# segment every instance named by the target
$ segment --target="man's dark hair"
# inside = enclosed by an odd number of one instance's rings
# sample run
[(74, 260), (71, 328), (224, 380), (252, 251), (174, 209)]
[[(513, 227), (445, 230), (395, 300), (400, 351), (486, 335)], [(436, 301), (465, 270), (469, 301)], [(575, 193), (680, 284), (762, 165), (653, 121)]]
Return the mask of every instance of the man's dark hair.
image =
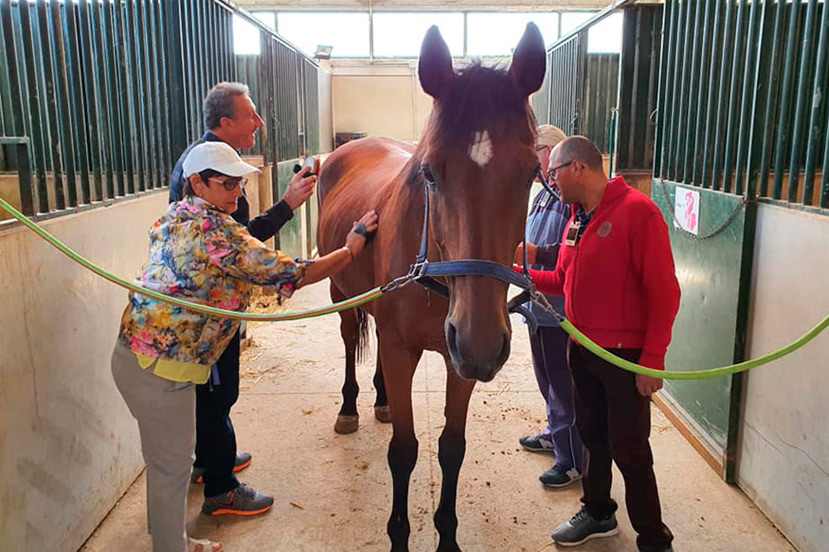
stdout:
[(233, 103), (235, 97), (242, 95), (249, 95), (249, 88), (244, 84), (236, 82), (220, 82), (213, 87), (208, 93), (204, 101), (203, 110), (204, 121), (205, 127), (209, 130), (215, 129), (219, 127), (223, 117), (233, 118), (234, 114)]
[(566, 139), (558, 145), (559, 151), (559, 159), (563, 161), (577, 161), (581, 162), (592, 170), (603, 170), (603, 162), (602, 155), (596, 144), (586, 137), (577, 135)]

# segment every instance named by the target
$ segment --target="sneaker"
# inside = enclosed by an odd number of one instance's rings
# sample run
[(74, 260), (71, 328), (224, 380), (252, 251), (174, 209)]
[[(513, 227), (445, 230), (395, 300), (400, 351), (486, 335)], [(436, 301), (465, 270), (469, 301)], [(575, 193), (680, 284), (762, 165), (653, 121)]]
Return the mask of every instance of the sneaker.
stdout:
[(539, 478), (545, 487), (554, 488), (562, 488), (582, 478), (581, 472), (574, 468), (566, 468), (557, 464), (545, 471)]
[(238, 487), (221, 495), (206, 498), (202, 508), (202, 513), (206, 515), (219, 515), (228, 514), (246, 516), (251, 516), (261, 514), (271, 509), (274, 501), (273, 497), (261, 494), (257, 492), (246, 484), (240, 484)]
[(541, 434), (533, 436), (522, 436), (519, 440), (520, 445), (526, 450), (531, 452), (554, 453), (555, 451), (553, 442)]
[(583, 506), (582, 509), (568, 521), (561, 524), (554, 530), (551, 536), (555, 543), (564, 546), (574, 546), (579, 545), (592, 538), (609, 537), (618, 534), (618, 525), (615, 514), (611, 514), (607, 519), (602, 520), (598, 520), (589, 515)]
[[(233, 471), (233, 473), (236, 473), (245, 469), (251, 465), (252, 461), (252, 454), (245, 452), (241, 452), (236, 455)], [(199, 484), (203, 483), (203, 476), (206, 469), (193, 466), (191, 477), (191, 483)]]

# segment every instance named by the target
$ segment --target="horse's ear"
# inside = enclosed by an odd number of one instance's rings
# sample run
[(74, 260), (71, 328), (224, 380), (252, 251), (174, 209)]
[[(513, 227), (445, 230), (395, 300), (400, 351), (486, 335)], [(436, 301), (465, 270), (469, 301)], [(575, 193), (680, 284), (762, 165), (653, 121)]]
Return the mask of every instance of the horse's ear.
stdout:
[(525, 31), (514, 52), (510, 70), (510, 74), (518, 90), (523, 96), (527, 97), (541, 87), (546, 69), (546, 54), (544, 40), (538, 28), (534, 23), (529, 22)]
[(420, 82), (424, 91), (435, 99), (439, 99), (451, 83), (455, 76), (450, 52), (437, 27), (433, 25), (428, 30), (423, 41), (418, 64), (418, 73)]

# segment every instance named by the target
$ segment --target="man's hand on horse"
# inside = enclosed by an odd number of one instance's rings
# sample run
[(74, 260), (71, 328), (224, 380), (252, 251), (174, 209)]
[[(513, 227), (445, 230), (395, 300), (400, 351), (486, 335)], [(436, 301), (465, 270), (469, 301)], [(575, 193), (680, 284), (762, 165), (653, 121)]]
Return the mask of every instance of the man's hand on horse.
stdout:
[[(283, 199), (293, 211), (300, 206), (312, 195), (317, 181), (317, 175), (319, 168), (319, 161), (317, 158), (313, 170), (309, 167), (305, 167), (293, 177), (283, 198)], [(310, 173), (314, 173), (309, 176), (305, 176)]]
[[(536, 264), (536, 260), (538, 247), (531, 243), (527, 243), (527, 263), (531, 265)], [(523, 244), (519, 244), (516, 250), (514, 259), (514, 263), (519, 265), (523, 265), (524, 261), (523, 256)]]
[(378, 215), (372, 210), (365, 213), (360, 220), (355, 222), (353, 227), (346, 237), (346, 246), (353, 256), (357, 256), (368, 240), (377, 229), (378, 225)]

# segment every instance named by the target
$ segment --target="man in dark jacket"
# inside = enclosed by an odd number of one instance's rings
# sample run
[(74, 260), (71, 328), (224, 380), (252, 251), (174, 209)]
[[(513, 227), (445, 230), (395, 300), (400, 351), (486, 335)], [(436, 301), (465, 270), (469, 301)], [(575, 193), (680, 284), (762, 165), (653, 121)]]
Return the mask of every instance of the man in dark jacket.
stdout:
[[(250, 465), (253, 457), (247, 452), (237, 453), (235, 435), (230, 416), (231, 408), (239, 396), (240, 336), (237, 332), (212, 370), (210, 381), (196, 388), (196, 457), (192, 478), (194, 482), (204, 482), (205, 502), (201, 511), (208, 515), (232, 514), (239, 515), (254, 515), (266, 512), (272, 507), (273, 499), (238, 481), (234, 474)], [(205, 126), (209, 130), (180, 156), (171, 175), (169, 201), (174, 202), (182, 199), (184, 190), (183, 163), (191, 149), (202, 142), (223, 141), (237, 150), (253, 148), (255, 141), (255, 134), (264, 124), (249, 95), (248, 87), (240, 83), (222, 82), (213, 87), (205, 98), (203, 110)], [(231, 216), (239, 223), (247, 226), (251, 235), (263, 242), (275, 235), (285, 223), (293, 217), (293, 211), (305, 202), (313, 192), (317, 176), (305, 176), (310, 170), (306, 168), (294, 177), (282, 199), (265, 212), (251, 220), (249, 204), (244, 194), (238, 200), (238, 208)]]

